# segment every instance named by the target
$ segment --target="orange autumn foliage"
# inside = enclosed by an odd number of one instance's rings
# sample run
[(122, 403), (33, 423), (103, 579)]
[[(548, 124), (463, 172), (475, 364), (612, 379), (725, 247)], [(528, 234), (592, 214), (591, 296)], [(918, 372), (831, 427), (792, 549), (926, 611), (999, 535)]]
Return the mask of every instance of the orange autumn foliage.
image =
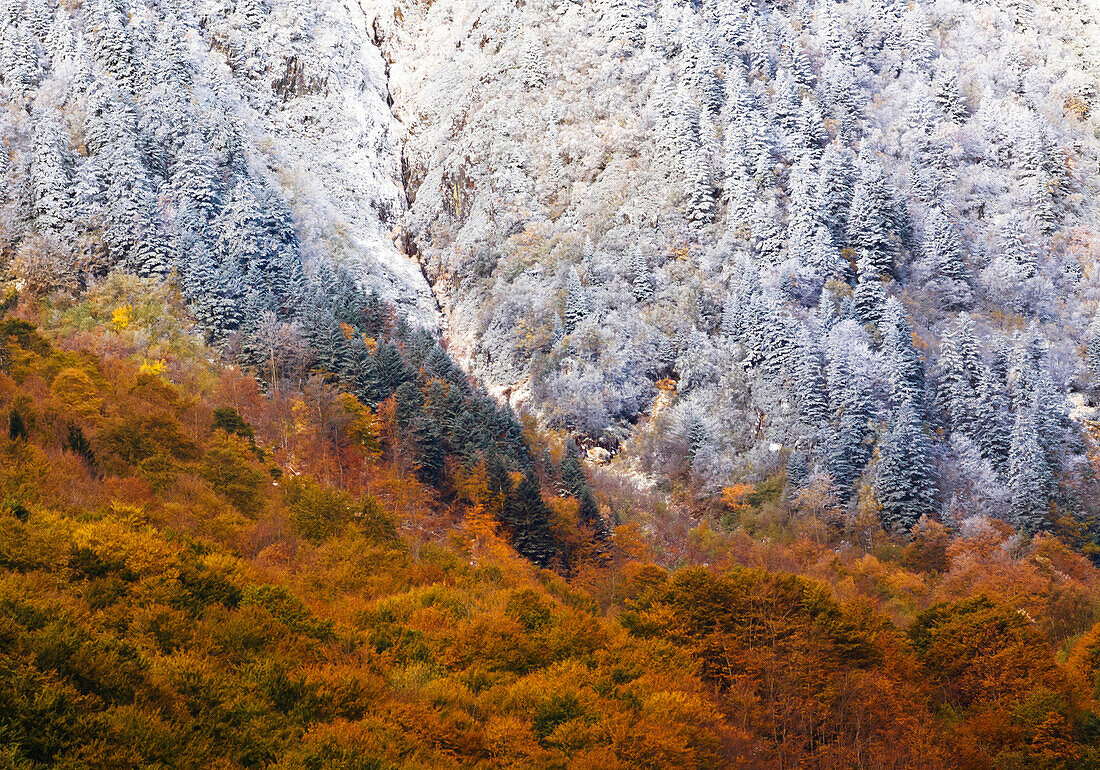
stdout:
[(754, 492), (755, 488), (751, 485), (739, 483), (723, 488), (721, 495), (721, 503), (731, 512), (736, 513), (740, 511), (747, 505), (746, 498)]
[[(1100, 580), (1093, 564), (1052, 535), (1025, 539), (996, 521), (969, 522), (959, 534), (927, 521), (907, 541), (837, 517), (828, 493), (787, 500), (771, 480), (735, 488), (684, 513), (675, 497), (632, 491), (609, 471), (594, 475), (595, 502), (613, 528), (606, 558), (582, 558), (560, 573), (536, 569), (513, 550), (499, 523), (504, 496), (492, 490), (488, 463), (449, 458), (437, 489), (418, 481), (391, 400), (373, 410), (319, 378), (266, 394), (248, 373), (211, 362), (212, 352), (142, 348), (141, 311), (106, 344), (91, 334), (0, 327), (0, 418), (21, 413), (27, 435), (0, 434), (0, 717), (4, 761), (104, 766), (441, 767), (1093, 767), (1100, 763), (1095, 716), (1100, 674)], [(578, 498), (558, 493), (561, 448), (530, 425), (540, 486), (554, 529), (576, 554), (584, 554)], [(165, 360), (163, 374), (140, 373), (144, 360)]]

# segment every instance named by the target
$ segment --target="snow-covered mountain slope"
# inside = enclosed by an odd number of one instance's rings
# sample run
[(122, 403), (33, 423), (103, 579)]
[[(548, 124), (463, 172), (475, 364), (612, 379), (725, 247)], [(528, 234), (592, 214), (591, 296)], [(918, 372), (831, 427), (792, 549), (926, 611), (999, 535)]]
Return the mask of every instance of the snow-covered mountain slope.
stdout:
[(674, 380), (679, 398), (632, 441), (635, 457), (667, 474), (689, 473), (717, 486), (741, 475), (767, 474), (793, 459), (791, 479), (826, 478), (846, 497), (864, 481), (888, 498), (891, 485), (926, 491), (889, 502), (902, 519), (952, 506), (1043, 519), (1048, 501), (1068, 506), (1062, 482), (1083, 457), (1065, 410), (1069, 391), (1092, 388), (1100, 367), (1100, 331), (1088, 332), (1097, 303), (1097, 160), (1095, 11), (1088, 3), (853, 0), (839, 3), (646, 0), (528, 3), (519, 7), (477, 0), (446, 0), (429, 4), (399, 3), (392, 17), (380, 17), (397, 116), (405, 123), (410, 232), (446, 312), (453, 349), (502, 393), (533, 407), (549, 425), (615, 443), (652, 409), (661, 377)]
[[(104, 231), (107, 249), (84, 268), (99, 269), (118, 262), (146, 272), (177, 271), (186, 285), (193, 268), (211, 254), (214, 273), (227, 267), (226, 255), (272, 239), (290, 242), (307, 267), (329, 261), (348, 267), (367, 288), (377, 290), (416, 322), (433, 328), (438, 324), (435, 303), (416, 263), (404, 254), (401, 228), (406, 206), (401, 177), (400, 138), (389, 109), (386, 69), (363, 10), (354, 4), (251, 0), (247, 2), (126, 2), (107, 0), (57, 4), (54, 0), (6, 0), (0, 13), (3, 37), (3, 95), (8, 107), (3, 124), (9, 240), (18, 241), (24, 225), (67, 242)], [(247, 294), (248, 276), (225, 275), (223, 294), (233, 295), (242, 279)], [(141, 255), (131, 253), (132, 241), (143, 243)]]
[(450, 349), (499, 394), (530, 409), (547, 425), (615, 448), (627, 440), (637, 465), (710, 488), (785, 471), (794, 491), (812, 484), (883, 508), (886, 523), (907, 526), (923, 513), (994, 512), (1032, 530), (1066, 514), (1085, 516), (1087, 443), (1066, 404), (1095, 396), (1100, 380), (1098, 226), (1097, 14), (1085, 0), (758, 2), (739, 0), (537, 0), (516, 5), (478, 0), (269, 0), (87, 0), (2, 0), (5, 168), (4, 253), (10, 271), (23, 281), (119, 266), (141, 272), (175, 272), (200, 321), (249, 353), (263, 341), (300, 334), (338, 364), (341, 342), (310, 314), (349, 277), (324, 267), (336, 262), (421, 324), (434, 325), (437, 299)]
[(401, 129), (390, 114), (387, 65), (374, 41), (373, 18), (359, 4), (348, 2), (305, 3), (273, 2), (255, 30), (233, 23), (232, 5), (213, 4), (205, 10), (201, 23), (206, 37), (216, 47), (225, 46), (242, 65), (232, 71), (257, 125), (256, 144), (279, 183), (318, 253), (327, 253), (346, 266), (370, 288), (392, 300), (407, 314), (423, 325), (437, 327), (436, 305), (416, 262), (405, 253), (403, 230), (406, 203), (401, 174)]

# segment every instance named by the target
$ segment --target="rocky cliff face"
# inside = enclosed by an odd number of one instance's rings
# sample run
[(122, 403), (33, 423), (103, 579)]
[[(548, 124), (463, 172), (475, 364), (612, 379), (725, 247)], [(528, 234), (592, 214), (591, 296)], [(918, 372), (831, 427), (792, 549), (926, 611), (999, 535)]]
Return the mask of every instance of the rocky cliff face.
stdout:
[(318, 254), (330, 256), (353, 271), (366, 287), (378, 291), (416, 323), (438, 330), (440, 320), (434, 298), (404, 238), (407, 203), (400, 162), (405, 131), (392, 115), (388, 66), (382, 55), (375, 25), (379, 14), (391, 9), (353, 2), (300, 3), (275, 1), (264, 8), (254, 29), (235, 24), (236, 5), (212, 2), (202, 10), (200, 25), (208, 45), (227, 54), (233, 86), (239, 90), (256, 147), (296, 213), (303, 236)]
[[(402, 127), (395, 123), (390, 108), (388, 68), (376, 43), (375, 16), (358, 3), (333, 2), (303, 5), (273, 3), (254, 40), (244, 72), (234, 73), (249, 107), (255, 111), (256, 143), (300, 218), (302, 230), (321, 253), (327, 253), (352, 270), (368, 287), (388, 298), (417, 323), (438, 329), (439, 320), (434, 300), (415, 260), (409, 256), (404, 236), (406, 201), (401, 169)], [(206, 33), (211, 40), (217, 40), (217, 21), (212, 14)]]

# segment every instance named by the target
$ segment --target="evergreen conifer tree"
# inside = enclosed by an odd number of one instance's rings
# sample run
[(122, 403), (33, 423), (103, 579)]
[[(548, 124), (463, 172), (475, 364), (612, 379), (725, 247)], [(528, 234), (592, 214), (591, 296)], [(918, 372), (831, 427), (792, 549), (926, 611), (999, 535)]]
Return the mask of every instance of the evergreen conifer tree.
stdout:
[(891, 202), (882, 170), (877, 162), (864, 160), (859, 180), (854, 188), (847, 223), (847, 242), (849, 246), (866, 255), (871, 268), (881, 276), (891, 276), (894, 272), (894, 247), (892, 239)]
[(801, 356), (800, 369), (795, 383), (800, 419), (813, 429), (825, 424), (830, 415), (827, 394), (828, 390), (821, 358), (820, 347), (814, 343), (807, 332), (803, 332), (800, 348)]
[(966, 105), (959, 90), (957, 78), (951, 73), (941, 69), (935, 77), (933, 84), (934, 88), (934, 94), (933, 99), (945, 117), (952, 122), (959, 124), (965, 122), (968, 116)]
[(882, 273), (875, 267), (869, 254), (865, 252), (858, 262), (858, 274), (856, 287), (853, 293), (853, 298), (856, 317), (861, 324), (877, 324), (882, 318), (885, 304), (887, 297), (882, 278)]
[(640, 249), (636, 246), (631, 249), (628, 264), (628, 269), (631, 275), (632, 291), (635, 300), (640, 303), (647, 302), (654, 294), (654, 281), (648, 265)]
[(977, 438), (975, 421), (976, 413), (977, 389), (982, 370), (981, 361), (969, 316), (963, 313), (956, 324), (945, 331), (941, 340), (939, 363), (940, 372), (937, 390), (938, 400), (946, 411), (953, 428), (961, 431), (971, 438)]
[(519, 553), (539, 566), (547, 566), (552, 562), (558, 551), (550, 524), (550, 513), (542, 498), (537, 479), (532, 472), (528, 470), (514, 489), (506, 494), (501, 520), (511, 533), (513, 545)]
[(691, 221), (701, 225), (711, 222), (714, 215), (715, 193), (711, 172), (711, 166), (706, 152), (700, 147), (689, 153), (686, 159), (687, 164), (686, 185), (686, 201), (688, 217)]
[(598, 7), (600, 11), (602, 23), (609, 40), (620, 45), (624, 51), (629, 51), (639, 48), (645, 41), (647, 18), (646, 8), (643, 0), (600, 0)]
[(1008, 218), (1001, 230), (1002, 249), (1004, 256), (1021, 269), (1023, 278), (1031, 278), (1036, 274), (1038, 261), (1036, 254), (1030, 243), (1024, 228), (1016, 218)]
[(750, 74), (754, 77), (769, 79), (774, 75), (774, 63), (772, 55), (770, 42), (764, 28), (755, 20), (752, 24), (749, 39), (749, 56)]
[(1021, 412), (1017, 417), (1013, 432), (1008, 465), (1008, 487), (1011, 494), (1008, 513), (1010, 523), (1025, 532), (1034, 533), (1047, 528), (1052, 476), (1036, 430), (1034, 415), (1028, 412)]
[(575, 268), (571, 268), (567, 279), (565, 303), (563, 317), (566, 334), (572, 334), (580, 322), (588, 315), (590, 308), (587, 293), (582, 284)]
[(889, 530), (908, 532), (923, 515), (933, 515), (937, 509), (935, 493), (935, 474), (929, 441), (923, 432), (919, 416), (911, 404), (903, 403), (895, 410), (890, 430), (878, 446), (879, 457), (874, 482), (875, 493), (882, 510), (881, 514), (883, 526)]
[(686, 86), (697, 95), (699, 101), (709, 112), (716, 113), (721, 109), (723, 92), (716, 74), (717, 65), (711, 43), (704, 35), (697, 33), (690, 37), (684, 49), (683, 77)]
[(409, 379), (409, 374), (396, 344), (389, 340), (384, 340), (378, 344), (373, 360), (372, 380), (368, 387), (371, 403), (378, 403), (386, 398)]
[(886, 357), (890, 387), (890, 403), (896, 409), (904, 403), (911, 404), (919, 415), (925, 385), (924, 370), (920, 357), (913, 343), (913, 332), (901, 303), (895, 298), (891, 298), (886, 301), (883, 325), (883, 351)]
[(976, 405), (976, 421), (977, 443), (983, 457), (990, 462), (994, 470), (1003, 474), (1007, 469), (1008, 458), (1011, 446), (1013, 425), (1011, 401), (1005, 392), (1004, 384), (991, 367), (984, 371), (980, 383)]
[(541, 42), (533, 31), (529, 29), (525, 33), (521, 42), (521, 48), (519, 60), (519, 65), (524, 86), (530, 90), (537, 90), (545, 86), (547, 79), (547, 67), (545, 58), (543, 54)]
[(1095, 378), (1100, 378), (1100, 317), (1097, 317), (1087, 328), (1085, 340), (1085, 359), (1086, 367), (1090, 374)]
[(215, 160), (200, 134), (190, 133), (186, 137), (171, 163), (170, 171), (172, 188), (181, 199), (191, 205), (201, 216), (196, 224), (203, 227), (213, 218), (222, 202), (223, 196)]
[(961, 242), (955, 226), (940, 208), (936, 207), (930, 211), (926, 225), (924, 249), (931, 276), (930, 285), (941, 307), (948, 310), (966, 309), (973, 301), (969, 271), (966, 265)]
[(68, 140), (64, 137), (60, 115), (38, 111), (35, 116), (35, 133), (30, 172), (32, 203), (36, 227), (45, 231), (61, 232), (72, 216), (71, 203), (72, 160)]
[(816, 210), (819, 220), (828, 227), (832, 234), (834, 243), (843, 244), (846, 234), (849, 212), (851, 208), (855, 179), (854, 156), (851, 150), (836, 142), (827, 145), (821, 157), (818, 177)]

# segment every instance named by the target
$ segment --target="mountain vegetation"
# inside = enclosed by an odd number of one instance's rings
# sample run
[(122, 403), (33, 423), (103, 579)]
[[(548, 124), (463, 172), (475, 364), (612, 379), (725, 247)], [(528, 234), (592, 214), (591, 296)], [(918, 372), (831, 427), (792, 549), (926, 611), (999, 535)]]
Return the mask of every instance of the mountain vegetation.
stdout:
[(544, 424), (621, 455), (617, 462), (659, 484), (713, 497), (731, 483), (758, 483), (784, 466), (795, 489), (828, 477), (842, 503), (873, 493), (889, 526), (907, 530), (926, 513), (952, 525), (980, 510), (1028, 531), (1056, 529), (1070, 519), (1096, 537), (1086, 436), (1079, 418), (1092, 416), (1096, 369), (1087, 362), (1096, 304), (1096, 15), (1086, 4), (990, 2), (679, 2), (526, 3), (522, 7), (471, 1), (400, 5), (401, 22), (382, 15), (396, 114), (409, 125), (410, 229), (447, 318), (452, 348), (480, 377), (538, 413)]
[[(165, 282), (117, 275), (91, 287), (80, 299), (18, 305), (0, 326), (0, 627), (0, 745), (9, 767), (373, 767), (566, 766), (585, 767), (842, 766), (893, 767), (1094, 766), (1100, 730), (1100, 581), (1093, 564), (1050, 536), (1022, 540), (1000, 522), (972, 524), (953, 540), (940, 524), (923, 523), (907, 544), (886, 533), (872, 514), (844, 545), (830, 536), (828, 502), (783, 498), (781, 487), (728, 489), (721, 506), (743, 523), (736, 532), (702, 523), (683, 533), (659, 499), (625, 492), (612, 476), (587, 479), (559, 437), (527, 431), (528, 469), (506, 472), (447, 456), (441, 482), (422, 473), (392, 394), (374, 409), (317, 375), (265, 392), (256, 376), (220, 363)], [(621, 521), (609, 543), (584, 524), (586, 505)], [(440, 380), (417, 383), (426, 400)]]
[(0, 766), (32, 768), (748, 767), (1093, 768), (1100, 762), (1100, 326), (1097, 316), (1100, 18), (1085, 1), (537, 0), (514, 4), (474, 0), (0, 0), (0, 528)]

